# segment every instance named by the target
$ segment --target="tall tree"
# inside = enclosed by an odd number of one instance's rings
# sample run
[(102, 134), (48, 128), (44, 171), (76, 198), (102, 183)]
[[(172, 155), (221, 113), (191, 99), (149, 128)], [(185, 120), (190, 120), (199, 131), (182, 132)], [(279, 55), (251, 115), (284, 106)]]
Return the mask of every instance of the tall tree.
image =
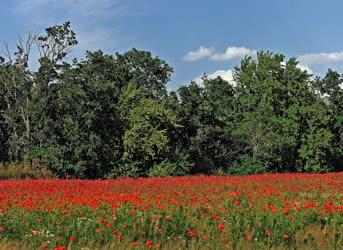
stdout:
[(149, 98), (149, 89), (147, 90), (134, 84), (130, 84), (124, 93), (121, 100), (122, 110), (127, 112), (125, 115), (128, 122), (128, 128), (125, 132), (124, 137), (124, 145), (125, 151), (123, 157), (123, 163), (122, 167), (118, 169), (121, 175), (136, 176), (158, 176), (186, 174), (188, 170), (181, 167), (177, 162), (173, 162), (171, 149), (170, 130), (174, 130), (178, 125), (177, 117), (173, 111), (167, 108), (165, 102), (161, 100), (153, 98)]
[(297, 60), (293, 57), (284, 63), (284, 55), (267, 52), (259, 52), (256, 60), (245, 58), (236, 70), (234, 78), (237, 83), (236, 92), (241, 118), (237, 125), (236, 133), (238, 137), (244, 140), (248, 154), (262, 166), (271, 171), (326, 171), (327, 159), (330, 148), (332, 135), (328, 127), (330, 120), (326, 107), (322, 100), (315, 95), (310, 86), (310, 77), (308, 73), (299, 69)]
[(9, 160), (14, 161), (20, 161), (24, 155), (29, 153), (31, 138), (31, 117), (33, 112), (32, 103), (32, 96), (35, 87), (32, 80), (32, 75), (28, 67), (29, 54), (34, 41), (34, 37), (31, 33), (25, 42), (23, 38), (19, 38), (17, 45), (17, 49), (13, 60), (6, 44), (6, 50), (7, 62), (4, 58), (0, 59), (0, 78), (1, 100), (2, 108), (1, 106), (2, 124), (7, 128), (7, 140)]
[(330, 162), (337, 171), (343, 171), (343, 76), (337, 72), (329, 69), (324, 78), (316, 78), (313, 84), (315, 89), (319, 92), (320, 96), (323, 98), (329, 109), (330, 113), (332, 117), (331, 131), (334, 137), (332, 147), (332, 153), (330, 156)]

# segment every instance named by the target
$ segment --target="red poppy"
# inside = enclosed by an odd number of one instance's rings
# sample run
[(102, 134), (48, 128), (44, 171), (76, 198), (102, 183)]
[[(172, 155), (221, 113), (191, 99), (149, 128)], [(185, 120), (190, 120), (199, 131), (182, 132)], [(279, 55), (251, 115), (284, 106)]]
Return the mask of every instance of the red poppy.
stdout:
[(251, 241), (253, 240), (253, 236), (251, 235), (250, 235), (246, 237), (246, 240)]
[(42, 242), (41, 248), (44, 249), (48, 249), (50, 244), (48, 243), (50, 242), (44, 242), (43, 244)]
[(190, 229), (189, 228), (188, 235), (191, 237), (197, 237), (198, 236), (196, 232), (194, 231), (196, 230)]
[(270, 230), (265, 230), (265, 234), (270, 235), (272, 234), (272, 231)]
[(67, 250), (67, 247), (65, 246), (57, 246), (56, 245), (55, 250)]
[(145, 245), (150, 248), (153, 247), (154, 243), (153, 245), (153, 241), (147, 241)]
[(77, 237), (75, 236), (71, 236), (70, 238), (70, 242), (71, 241), (73, 242), (77, 240)]
[(138, 247), (139, 246), (139, 242), (133, 242), (131, 243), (132, 247)]

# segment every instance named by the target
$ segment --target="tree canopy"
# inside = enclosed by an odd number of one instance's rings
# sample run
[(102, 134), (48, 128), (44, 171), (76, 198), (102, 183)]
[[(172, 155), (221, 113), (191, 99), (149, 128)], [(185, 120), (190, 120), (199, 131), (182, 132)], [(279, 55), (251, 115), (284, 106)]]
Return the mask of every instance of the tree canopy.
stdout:
[[(286, 59), (282, 54), (260, 51), (256, 58), (246, 57), (234, 68), (234, 82), (229, 82), (219, 77), (212, 79), (204, 76), (201, 84), (192, 82), (174, 91), (167, 92), (167, 85), (174, 70), (167, 62), (149, 52), (133, 49), (121, 54), (108, 55), (101, 51), (87, 52), (83, 60), (66, 61), (66, 57), (78, 42), (69, 22), (45, 29), (45, 35), (31, 34), (25, 39), (19, 39), (16, 52), (12, 55), (8, 50), (0, 59), (0, 160), (5, 167), (12, 163), (20, 164), (26, 162), (46, 168), (58, 177), (97, 178), (129, 176), (166, 176), (194, 174), (250, 174), (272, 172), (316, 172), (341, 171), (343, 166), (343, 75), (330, 69), (324, 77), (316, 77), (301, 69), (296, 58)], [(32, 47), (39, 51), (38, 70), (32, 70), (29, 66)]]

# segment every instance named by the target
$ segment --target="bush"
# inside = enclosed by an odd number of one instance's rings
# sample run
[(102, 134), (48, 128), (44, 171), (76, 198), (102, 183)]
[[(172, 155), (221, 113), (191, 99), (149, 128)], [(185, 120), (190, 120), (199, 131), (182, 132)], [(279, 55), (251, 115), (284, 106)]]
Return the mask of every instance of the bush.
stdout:
[(48, 169), (40, 164), (36, 161), (28, 162), (30, 161), (24, 160), (24, 162), (20, 163), (12, 162), (6, 165), (2, 163), (0, 163), (0, 178), (3, 179), (8, 179), (12, 178), (19, 179), (23, 179), (27, 178), (34, 179), (42, 179), (53, 178), (54, 176), (52, 172)]
[(149, 169), (149, 174), (147, 174), (151, 177), (163, 177), (172, 176), (174, 175), (176, 171), (176, 167), (177, 167), (175, 163), (171, 163), (167, 160), (165, 160), (158, 164), (156, 164)]
[(249, 156), (243, 155), (236, 161), (233, 164), (229, 171), (230, 174), (241, 175), (247, 175), (260, 174), (268, 172), (267, 164), (264, 163)]

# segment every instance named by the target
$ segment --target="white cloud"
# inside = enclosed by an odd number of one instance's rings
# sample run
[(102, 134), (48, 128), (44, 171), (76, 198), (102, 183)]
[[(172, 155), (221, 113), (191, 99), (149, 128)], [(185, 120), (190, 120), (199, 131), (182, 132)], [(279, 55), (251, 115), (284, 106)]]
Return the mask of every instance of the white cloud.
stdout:
[[(303, 71), (307, 71), (308, 74), (314, 74), (314, 72), (307, 66), (300, 63), (298, 63), (297, 66), (297, 68), (301, 69)], [(286, 66), (286, 61), (282, 61), (281, 64), (282, 66)]]
[(231, 83), (233, 82), (233, 77), (232, 70), (230, 69), (228, 70), (218, 70), (214, 72), (213, 73), (208, 75), (209, 80), (210, 79), (214, 79), (218, 77), (219, 76), (224, 80), (225, 80)]
[(307, 71), (308, 74), (314, 74), (313, 70), (308, 66), (306, 65), (304, 65), (300, 63), (297, 65), (298, 68), (304, 71)]
[(203, 58), (208, 57), (214, 53), (214, 49), (210, 48), (207, 48), (203, 46), (199, 46), (201, 47), (196, 51), (191, 51), (186, 54), (183, 58), (184, 61), (195, 61)]
[(342, 64), (343, 62), (343, 51), (339, 52), (327, 53), (314, 53), (306, 54), (298, 56), (298, 59), (300, 63), (307, 66), (316, 65), (338, 64)]
[(257, 52), (258, 51), (250, 49), (243, 47), (228, 47), (226, 51), (223, 53), (216, 53), (211, 56), (210, 59), (218, 61), (226, 60), (230, 60), (242, 58), (247, 55), (250, 56), (255, 56)]
[[(219, 76), (224, 80), (225, 80), (234, 85), (235, 83), (234, 84), (233, 74), (231, 69), (227, 69), (229, 70), (218, 70), (212, 73), (207, 75), (207, 78), (210, 79), (214, 79), (218, 77)], [(194, 81), (199, 84), (202, 84), (203, 80), (202, 79), (203, 75), (202, 75), (195, 78)]]
[(212, 60), (217, 61), (226, 61), (236, 59), (240, 59), (246, 56), (246, 55), (251, 56), (256, 56), (257, 51), (252, 49), (250, 49), (243, 47), (228, 47), (224, 53), (217, 52), (212, 48), (207, 48), (203, 46), (202, 46), (196, 51), (191, 51), (186, 54), (183, 58), (184, 61), (195, 61), (203, 58), (208, 57)]

